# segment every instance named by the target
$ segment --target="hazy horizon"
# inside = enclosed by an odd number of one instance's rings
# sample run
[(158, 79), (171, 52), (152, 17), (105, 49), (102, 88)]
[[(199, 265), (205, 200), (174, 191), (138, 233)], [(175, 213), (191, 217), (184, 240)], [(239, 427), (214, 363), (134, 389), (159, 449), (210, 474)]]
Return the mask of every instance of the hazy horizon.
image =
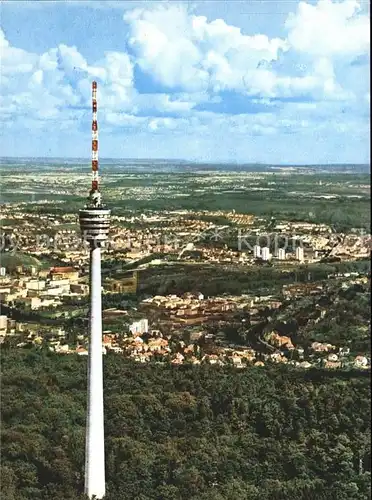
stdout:
[[(101, 164), (108, 161), (113, 162), (141, 162), (145, 163), (152, 162), (176, 162), (188, 164), (213, 165), (224, 165), (271, 166), (305, 167), (330, 166), (370, 166), (370, 163), (356, 162), (352, 162), (338, 163), (334, 162), (314, 163), (299, 163), (295, 162), (291, 163), (256, 162), (234, 161), (207, 161), (176, 158), (144, 158), (116, 157), (104, 157), (99, 160)], [(76, 161), (91, 162), (91, 157), (47, 156), (0, 156), (0, 161), (7, 160), (21, 160), (26, 161), (39, 160), (54, 161), (52, 160), (69, 161)]]

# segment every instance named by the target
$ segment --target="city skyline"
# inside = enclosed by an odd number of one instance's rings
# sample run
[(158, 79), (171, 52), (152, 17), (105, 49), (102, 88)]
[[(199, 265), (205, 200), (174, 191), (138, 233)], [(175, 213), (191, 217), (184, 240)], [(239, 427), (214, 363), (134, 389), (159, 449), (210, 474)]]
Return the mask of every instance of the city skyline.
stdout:
[(367, 163), (369, 156), (369, 20), (367, 2), (346, 1), (340, 2), (197, 2), (191, 6), (184, 2), (20, 2), (2, 3), (2, 110), (4, 156), (89, 157), (89, 81), (96, 77), (101, 90), (99, 98), (105, 111), (101, 119), (102, 156), (122, 158), (180, 159), (209, 162), (301, 164)]

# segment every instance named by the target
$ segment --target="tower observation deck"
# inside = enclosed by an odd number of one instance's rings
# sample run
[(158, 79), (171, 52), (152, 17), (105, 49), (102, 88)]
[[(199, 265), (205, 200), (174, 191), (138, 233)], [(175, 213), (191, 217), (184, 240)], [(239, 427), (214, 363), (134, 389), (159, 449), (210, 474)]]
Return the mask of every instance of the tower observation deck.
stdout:
[(93, 207), (87, 207), (79, 211), (79, 219), (81, 231), (84, 240), (90, 243), (91, 246), (103, 246), (108, 238), (111, 211), (103, 206)]

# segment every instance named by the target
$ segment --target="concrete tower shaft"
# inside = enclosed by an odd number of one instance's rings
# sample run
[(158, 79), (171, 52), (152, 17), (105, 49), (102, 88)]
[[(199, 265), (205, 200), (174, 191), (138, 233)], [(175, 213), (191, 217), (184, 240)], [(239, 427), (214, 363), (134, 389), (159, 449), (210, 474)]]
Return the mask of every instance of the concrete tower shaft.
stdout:
[(101, 248), (98, 246), (90, 249), (90, 310), (89, 325), (90, 333), (88, 359), (88, 393), (86, 427), (85, 481), (85, 493), (91, 498), (102, 499), (105, 494), (105, 461), (103, 383), (102, 337), (102, 314), (101, 291)]

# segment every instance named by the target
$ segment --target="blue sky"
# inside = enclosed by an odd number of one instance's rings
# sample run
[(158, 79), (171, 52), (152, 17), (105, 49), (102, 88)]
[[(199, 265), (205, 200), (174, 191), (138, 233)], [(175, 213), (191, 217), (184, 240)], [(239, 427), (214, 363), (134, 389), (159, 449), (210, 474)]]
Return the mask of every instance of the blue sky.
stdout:
[(179, 158), (204, 161), (272, 162), (277, 163), (338, 163), (369, 162), (369, 111), (370, 107), (369, 56), (370, 47), (368, 3), (354, 0), (334, 1), (221, 1), (181, 2), (173, 1), (123, 2), (99, 1), (1, 2), (1, 95), (0, 110), (2, 123), (1, 150), (3, 156), (37, 156), (90, 157), (90, 86), (93, 79), (98, 81), (100, 157), (125, 158)]

